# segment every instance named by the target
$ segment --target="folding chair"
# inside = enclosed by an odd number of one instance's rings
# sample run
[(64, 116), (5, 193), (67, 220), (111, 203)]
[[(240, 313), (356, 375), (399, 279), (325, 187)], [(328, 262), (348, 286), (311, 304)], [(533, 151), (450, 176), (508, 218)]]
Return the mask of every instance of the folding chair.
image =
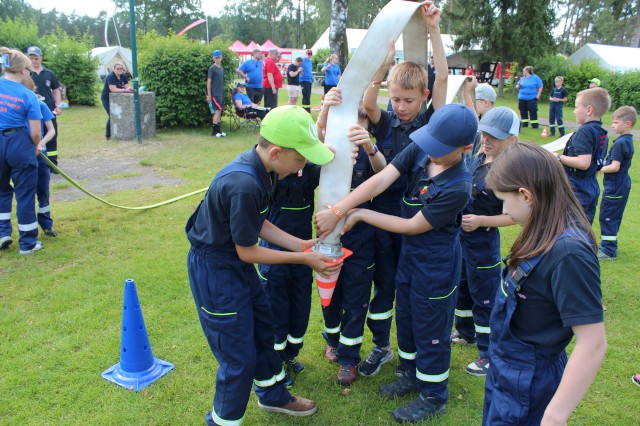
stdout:
[(254, 131), (259, 130), (260, 126), (260, 120), (258, 117), (256, 112), (246, 112), (243, 110), (237, 108), (233, 99), (234, 94), (234, 89), (230, 89), (231, 94), (232, 106), (233, 110), (231, 114), (230, 125), (230, 131), (239, 130), (245, 128), (249, 128)]

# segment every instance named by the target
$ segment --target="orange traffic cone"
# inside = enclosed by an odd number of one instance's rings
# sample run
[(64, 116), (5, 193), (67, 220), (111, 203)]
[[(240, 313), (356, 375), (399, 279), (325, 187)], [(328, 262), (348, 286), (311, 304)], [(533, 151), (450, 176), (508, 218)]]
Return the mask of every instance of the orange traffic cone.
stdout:
[(546, 125), (543, 129), (542, 134), (541, 132), (541, 137), (543, 138), (547, 138), (548, 136), (547, 129)]
[[(341, 269), (339, 271), (327, 277), (323, 276), (316, 272), (315, 273), (316, 280), (318, 291), (322, 306), (326, 307), (330, 305), (331, 301), (337, 282)], [(342, 248), (343, 252), (342, 256), (334, 260), (332, 263), (336, 263), (342, 261), (351, 255), (353, 252), (345, 248)]]

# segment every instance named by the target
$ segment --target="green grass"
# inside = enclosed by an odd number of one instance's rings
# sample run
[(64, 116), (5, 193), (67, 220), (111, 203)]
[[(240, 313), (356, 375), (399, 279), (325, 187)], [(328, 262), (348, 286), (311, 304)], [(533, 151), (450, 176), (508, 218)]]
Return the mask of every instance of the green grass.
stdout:
[[(200, 195), (154, 210), (135, 212), (113, 209), (84, 196), (73, 201), (52, 204), (52, 212), (59, 238), (42, 237), (46, 248), (31, 256), (18, 256), (16, 244), (0, 254), (0, 424), (15, 425), (119, 425), (123, 424), (184, 425), (202, 424), (212, 400), (216, 363), (201, 332), (186, 273), (187, 242), (183, 226), (200, 199)], [(162, 131), (144, 143), (104, 141), (103, 134), (106, 117), (101, 107), (66, 109), (60, 117), (60, 166), (64, 170), (65, 159), (100, 155), (106, 158), (129, 156), (157, 169), (160, 174), (181, 179), (182, 187), (158, 187), (104, 194), (106, 200), (125, 205), (140, 205), (158, 202), (207, 186), (216, 172), (228, 161), (255, 143), (257, 134), (247, 131), (233, 133), (223, 139), (210, 138), (208, 125), (200, 129)], [(639, 227), (638, 192), (633, 191), (619, 237), (621, 247), (618, 261), (601, 265), (609, 349), (605, 363), (589, 393), (570, 421), (573, 425), (640, 424), (640, 390), (630, 382), (631, 375), (640, 371), (640, 322), (638, 314)], [(298, 378), (293, 392), (316, 399), (321, 410), (309, 419), (261, 413), (252, 394), (244, 424), (311, 425), (391, 425), (390, 410), (411, 398), (391, 401), (378, 397), (377, 388), (393, 378), (397, 359), (372, 378), (359, 377), (348, 393), (335, 383), (337, 367), (324, 361), (320, 304), (315, 291), (311, 319), (300, 359), (308, 367)], [(124, 280), (135, 279), (154, 356), (175, 363), (175, 370), (141, 392), (131, 392), (103, 380), (99, 373), (118, 362)], [(484, 380), (466, 375), (462, 367), (476, 357), (475, 349), (453, 347), (450, 383), (450, 399), (446, 414), (429, 423), (439, 425), (480, 424)], [(518, 229), (514, 227), (503, 232), (504, 250), (508, 247)], [(367, 330), (361, 354), (365, 357), (371, 346), (371, 337)], [(541, 141), (534, 133), (525, 130), (520, 139)], [(633, 186), (638, 189), (638, 166), (632, 169)], [(314, 95), (313, 104), (318, 105), (320, 96)], [(52, 193), (64, 188), (57, 184)]]

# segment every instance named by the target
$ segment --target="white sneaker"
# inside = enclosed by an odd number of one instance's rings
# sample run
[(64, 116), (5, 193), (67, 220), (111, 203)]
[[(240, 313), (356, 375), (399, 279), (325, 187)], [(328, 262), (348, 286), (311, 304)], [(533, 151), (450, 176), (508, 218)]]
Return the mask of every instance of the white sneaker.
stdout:
[(13, 240), (11, 236), (7, 236), (0, 238), (0, 250), (4, 250), (6, 249), (12, 244)]
[(226, 133), (222, 132), (218, 133), (215, 136), (218, 138), (222, 137), (226, 137)]
[(20, 250), (19, 254), (24, 255), (31, 254), (42, 249), (43, 248), (43, 244), (41, 241), (37, 241), (34, 247), (30, 249), (26, 250)]

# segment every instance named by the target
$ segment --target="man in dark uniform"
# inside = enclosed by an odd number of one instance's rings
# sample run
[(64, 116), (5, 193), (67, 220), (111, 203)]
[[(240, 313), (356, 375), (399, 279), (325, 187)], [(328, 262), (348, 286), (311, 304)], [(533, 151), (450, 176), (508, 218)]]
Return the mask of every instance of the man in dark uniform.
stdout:
[[(36, 46), (32, 46), (27, 49), (27, 53), (32, 65), (32, 71), (31, 76), (36, 86), (36, 93), (44, 97), (44, 102), (54, 115), (52, 121), (55, 131), (55, 135), (46, 145), (48, 157), (52, 163), (57, 164), (58, 153), (57, 150), (57, 139), (58, 133), (56, 116), (61, 113), (60, 104), (61, 106), (61, 86), (55, 74), (49, 69), (42, 65), (43, 55), (41, 49)], [(52, 168), (51, 173), (57, 173)]]

